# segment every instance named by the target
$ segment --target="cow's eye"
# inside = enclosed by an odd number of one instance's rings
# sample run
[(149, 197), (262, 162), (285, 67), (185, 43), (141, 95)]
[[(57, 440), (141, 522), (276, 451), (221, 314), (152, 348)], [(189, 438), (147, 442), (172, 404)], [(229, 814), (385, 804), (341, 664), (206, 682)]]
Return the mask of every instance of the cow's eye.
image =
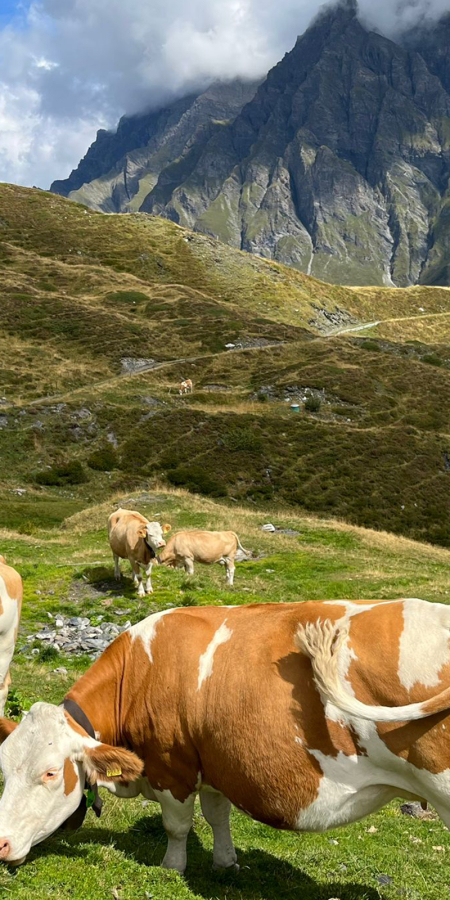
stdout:
[(43, 783), (47, 783), (51, 782), (55, 780), (59, 772), (59, 769), (55, 769), (51, 770), (47, 770), (42, 776), (42, 779)]

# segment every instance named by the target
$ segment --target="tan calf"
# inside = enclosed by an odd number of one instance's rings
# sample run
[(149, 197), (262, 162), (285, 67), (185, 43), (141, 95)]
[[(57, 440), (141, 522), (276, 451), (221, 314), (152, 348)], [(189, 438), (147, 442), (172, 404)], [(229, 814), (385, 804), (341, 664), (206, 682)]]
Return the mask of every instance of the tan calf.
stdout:
[[(153, 563), (156, 557), (156, 551), (165, 546), (164, 534), (170, 530), (170, 525), (161, 526), (159, 522), (151, 522), (138, 512), (124, 509), (119, 509), (111, 514), (108, 520), (108, 532), (111, 549), (113, 554), (116, 580), (120, 580), (120, 569), (119, 558), (128, 559), (132, 569), (134, 581), (138, 588), (138, 595), (142, 596), (153, 591), (151, 580), (151, 572)], [(144, 588), (141, 568), (146, 572), (146, 588)]]
[(13, 656), (20, 618), (23, 592), (22, 579), (18, 572), (6, 564), (4, 557), (0, 555), (0, 715), (3, 714), (8, 692), (8, 688), (11, 681), (9, 667)]
[(232, 585), (234, 580), (235, 562), (236, 557), (246, 558), (250, 553), (243, 548), (236, 533), (229, 531), (182, 531), (172, 536), (158, 557), (158, 563), (173, 567), (184, 566), (186, 572), (191, 575), (194, 573), (194, 561), (208, 565), (219, 562), (225, 564), (227, 584)]

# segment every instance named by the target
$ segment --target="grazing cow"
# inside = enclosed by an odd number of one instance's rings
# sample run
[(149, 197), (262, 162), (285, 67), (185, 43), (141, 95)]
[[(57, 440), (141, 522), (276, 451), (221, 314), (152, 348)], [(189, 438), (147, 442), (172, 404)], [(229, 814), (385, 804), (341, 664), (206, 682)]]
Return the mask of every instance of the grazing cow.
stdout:
[[(132, 568), (134, 581), (138, 588), (138, 595), (142, 596), (153, 591), (151, 580), (152, 565), (156, 557), (156, 551), (166, 545), (162, 534), (169, 532), (171, 525), (162, 525), (157, 522), (151, 522), (138, 512), (119, 508), (116, 512), (112, 513), (108, 520), (108, 532), (111, 549), (113, 554), (116, 580), (120, 580), (120, 569), (119, 558), (128, 559)], [(144, 591), (141, 567), (146, 571), (146, 587)]]
[(179, 391), (180, 395), (186, 394), (188, 393), (192, 393), (193, 387), (193, 383), (191, 379), (184, 379), (186, 380), (182, 380), (179, 386)]
[(229, 829), (230, 802), (256, 820), (284, 830), (319, 832), (358, 820), (397, 797), (428, 800), (450, 826), (450, 608), (412, 599), (394, 601), (337, 601), (171, 609), (156, 613), (121, 634), (71, 689), (62, 707), (37, 702), (20, 724), (0, 718), (0, 761), (6, 783), (0, 803), (0, 859), (16, 863), (68, 819), (84, 816), (86, 782), (96, 782), (122, 798), (142, 795), (160, 803), (169, 844), (162, 865), (182, 872), (186, 864), (186, 843), (198, 791), (204, 815), (214, 832), (214, 866), (235, 867), (236, 856)]
[(0, 715), (3, 715), (9, 687), (11, 681), (9, 668), (13, 655), (20, 619), (23, 592), (22, 579), (18, 572), (13, 568), (7, 565), (4, 557), (0, 555)]
[(231, 531), (183, 531), (172, 536), (158, 556), (158, 563), (172, 567), (184, 566), (186, 572), (191, 576), (194, 572), (194, 561), (204, 564), (223, 563), (226, 568), (226, 580), (229, 585), (233, 585), (235, 566), (235, 559), (245, 559), (251, 553), (243, 548), (236, 533)]

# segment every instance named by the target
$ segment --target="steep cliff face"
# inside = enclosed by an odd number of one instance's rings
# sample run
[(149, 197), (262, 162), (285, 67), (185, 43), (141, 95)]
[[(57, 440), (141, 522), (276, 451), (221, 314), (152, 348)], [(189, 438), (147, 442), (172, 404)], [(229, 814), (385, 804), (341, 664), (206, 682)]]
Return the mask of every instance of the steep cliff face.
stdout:
[(102, 211), (111, 212), (137, 211), (144, 199), (156, 182), (161, 171), (196, 141), (200, 146), (208, 135), (215, 122), (227, 122), (234, 119), (245, 103), (253, 97), (258, 83), (235, 80), (228, 83), (217, 82), (201, 93), (185, 97), (160, 110), (143, 115), (121, 118), (116, 133), (100, 130), (96, 139), (79, 165), (67, 179), (53, 182), (51, 190)]
[[(213, 235), (233, 246), (286, 263), (328, 281), (350, 284), (379, 284), (450, 283), (450, 120), (450, 15), (435, 29), (406, 36), (400, 45), (365, 29), (359, 21), (354, 0), (348, 0), (323, 12), (255, 92), (253, 87), (229, 115), (216, 115), (217, 96), (205, 104), (205, 96), (178, 102), (176, 124), (154, 129), (144, 149), (133, 149), (114, 164), (113, 174), (103, 175), (69, 195), (107, 210), (132, 209), (165, 216), (181, 224)], [(93, 162), (98, 162), (104, 147), (107, 160), (112, 138), (101, 137)], [(81, 168), (74, 175), (82, 179), (86, 173)]]
[(427, 269), (427, 261), (450, 170), (450, 99), (440, 78), (429, 70), (423, 57), (413, 49), (406, 50), (378, 34), (368, 33), (359, 22), (354, 4), (347, 3), (322, 15), (296, 44), (293, 50), (272, 70), (251, 101), (230, 126), (213, 134), (192, 167), (188, 165), (189, 153), (171, 167), (169, 185), (164, 172), (143, 203), (142, 210), (165, 215), (191, 227), (210, 232), (233, 245), (295, 266), (329, 281), (359, 284), (373, 283), (407, 285), (419, 281)]

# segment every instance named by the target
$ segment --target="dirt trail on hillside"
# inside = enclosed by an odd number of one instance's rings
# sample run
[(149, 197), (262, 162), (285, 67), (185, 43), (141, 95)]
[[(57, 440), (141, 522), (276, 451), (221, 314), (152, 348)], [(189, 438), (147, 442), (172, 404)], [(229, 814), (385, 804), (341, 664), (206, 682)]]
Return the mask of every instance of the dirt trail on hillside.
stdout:
[[(222, 355), (258, 351), (284, 345), (284, 341), (273, 341), (260, 346), (224, 350), (217, 353), (211, 353), (189, 357), (166, 360), (159, 363), (154, 363), (141, 367), (135, 371), (121, 373), (109, 378), (85, 384), (65, 392), (53, 395), (49, 395), (32, 400), (27, 400), (8, 403), (0, 405), (0, 414), (9, 410), (22, 409), (47, 404), (53, 404), (69, 400), (74, 396), (82, 392), (108, 386), (112, 386), (123, 381), (138, 377), (148, 372), (152, 372), (177, 365), (184, 365), (210, 359), (214, 359)], [(180, 380), (184, 377), (180, 374)]]
[(380, 325), (398, 322), (428, 319), (433, 318), (446, 317), (450, 316), (450, 311), (446, 312), (422, 313), (409, 316), (390, 317), (385, 319), (377, 320), (357, 326), (351, 326), (327, 333), (326, 337), (331, 337), (353, 332), (357, 332)]
[[(273, 341), (260, 346), (224, 350), (217, 353), (211, 353), (162, 361), (144, 366), (133, 372), (124, 372), (106, 379), (86, 384), (70, 390), (53, 395), (49, 395), (32, 400), (20, 401), (10, 403), (0, 406), (0, 411), (5, 413), (9, 410), (20, 409), (68, 401), (73, 397), (83, 392), (113, 385), (142, 375), (146, 373), (172, 367), (178, 365), (184, 365), (214, 358), (231, 353), (236, 354), (247, 352), (263, 351), (274, 347), (283, 345), (284, 341)], [(331, 330), (327, 333), (315, 336), (313, 340), (324, 340), (347, 334), (355, 333), (381, 325), (397, 322), (427, 319), (450, 316), (450, 312), (425, 313), (409, 316), (394, 317), (363, 323), (357, 326), (351, 326), (336, 330)]]

